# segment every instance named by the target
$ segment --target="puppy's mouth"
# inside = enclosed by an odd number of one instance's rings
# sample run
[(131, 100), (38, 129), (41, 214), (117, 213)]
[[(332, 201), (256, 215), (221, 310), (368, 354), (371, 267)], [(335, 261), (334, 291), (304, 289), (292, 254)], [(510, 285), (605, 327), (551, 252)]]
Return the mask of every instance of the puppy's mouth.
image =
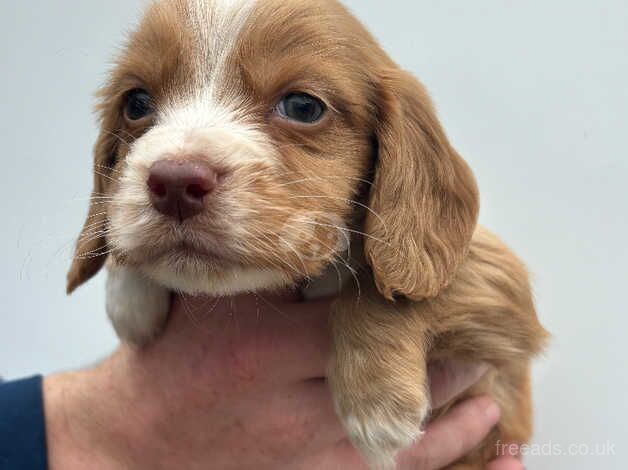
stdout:
[(114, 256), (119, 256), (126, 264), (136, 266), (147, 266), (159, 264), (171, 264), (176, 267), (188, 263), (192, 263), (196, 265), (205, 264), (215, 267), (229, 267), (239, 262), (236, 254), (229, 251), (230, 244), (222, 237), (209, 233), (188, 230), (183, 230), (170, 228), (162, 230), (155, 230), (153, 226), (152, 237), (145, 237), (139, 234), (135, 241), (126, 246), (119, 246), (113, 252)]
[(158, 247), (151, 247), (136, 249), (129, 253), (125, 264), (138, 270), (164, 286), (176, 291), (194, 295), (198, 294), (226, 296), (253, 290), (282, 288), (291, 284), (294, 278), (281, 269), (273, 269), (247, 256), (238, 254), (237, 247), (223, 239), (221, 243), (205, 232), (203, 239), (197, 234), (189, 239), (181, 238), (164, 242)]
[(183, 238), (171, 243), (165, 244), (147, 261), (157, 262), (165, 260), (170, 260), (183, 262), (186, 261), (198, 263), (203, 262), (215, 265), (220, 265), (224, 266), (233, 264), (235, 260), (229, 255), (222, 242), (223, 248), (220, 248), (221, 243), (217, 241), (208, 246)]
[(170, 257), (181, 258), (182, 260), (205, 261), (222, 264), (226, 264), (233, 261), (227, 255), (224, 251), (203, 247), (199, 247), (188, 241), (183, 240), (172, 245), (164, 254)]

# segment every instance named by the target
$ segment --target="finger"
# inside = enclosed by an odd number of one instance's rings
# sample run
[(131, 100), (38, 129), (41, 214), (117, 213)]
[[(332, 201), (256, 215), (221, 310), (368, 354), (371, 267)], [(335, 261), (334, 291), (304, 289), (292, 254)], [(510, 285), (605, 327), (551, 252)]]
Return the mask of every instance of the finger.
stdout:
[(428, 373), (430, 385), (432, 408), (436, 409), (451, 401), (477, 382), (488, 371), (488, 365), (483, 363), (477, 363), (454, 359), (443, 359), (430, 362), (428, 366)]
[(299, 302), (261, 295), (253, 294), (219, 299), (196, 297), (176, 297), (174, 302), (164, 340), (174, 342), (204, 345), (203, 357), (215, 360), (215, 367), (229, 365), (235, 369), (233, 373), (245, 376), (265, 376), (268, 380), (297, 382), (305, 379), (324, 376), (331, 346), (328, 319), (332, 300)]
[(492, 462), (487, 466), (487, 470), (525, 470), (525, 468), (520, 461), (513, 457), (502, 457)]
[(504, 444), (500, 443), (498, 451), (499, 458), (490, 463), (486, 470), (524, 470), (524, 467), (520, 459), (520, 447), (516, 444)]
[(429, 425), (422, 440), (412, 448), (403, 454), (400, 460), (401, 468), (409, 468), (425, 470), (435, 470), (440, 469), (454, 462), (470, 452), (486, 437), (494, 425), (499, 421), (500, 413), (498, 406), (488, 397), (478, 397), (461, 403), (444, 416)]

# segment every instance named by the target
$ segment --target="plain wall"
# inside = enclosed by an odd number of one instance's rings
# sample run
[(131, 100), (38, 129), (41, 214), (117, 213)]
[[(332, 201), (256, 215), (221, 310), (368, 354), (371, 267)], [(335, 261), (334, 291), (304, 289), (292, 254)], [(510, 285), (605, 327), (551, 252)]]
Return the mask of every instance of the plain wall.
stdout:
[[(526, 260), (532, 272), (541, 321), (554, 333), (552, 347), (535, 368), (537, 442), (546, 454), (551, 443), (567, 454), (578, 444), (593, 450), (609, 441), (614, 447), (615, 456), (549, 455), (528, 457), (528, 468), (552, 470), (626, 469), (628, 366), (628, 311), (625, 302), (628, 224), (628, 123), (628, 1), (528, 0), (448, 0), (400, 1), (353, 0), (346, 2), (363, 19), (397, 61), (420, 77), (432, 93), (451, 140), (476, 172), (482, 194), (482, 222), (500, 235)], [(73, 243), (85, 216), (91, 183), (91, 149), (97, 133), (91, 111), (92, 93), (102, 82), (111, 56), (142, 8), (138, 0), (52, 0), (23, 2), (0, 0), (0, 243), (1, 249), (0, 375), (9, 378), (79, 367), (100, 359), (117, 345), (105, 317), (102, 275), (68, 299), (63, 291)]]

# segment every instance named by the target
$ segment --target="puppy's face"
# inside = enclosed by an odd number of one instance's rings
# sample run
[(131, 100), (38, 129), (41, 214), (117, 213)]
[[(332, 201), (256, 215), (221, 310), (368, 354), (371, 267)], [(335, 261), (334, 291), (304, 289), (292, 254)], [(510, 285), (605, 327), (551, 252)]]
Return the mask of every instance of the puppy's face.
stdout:
[[(367, 209), (367, 254), (381, 289), (386, 294), (426, 289), (387, 261), (399, 248), (415, 251), (402, 257), (430, 257), (424, 264), (441, 277), (430, 284), (442, 286), (464, 252), (477, 210), (475, 188), (466, 168), (450, 148), (419, 84), (401, 73), (356, 21), (335, 0), (160, 0), (152, 6), (129, 41), (100, 96), (102, 131), (96, 146), (94, 199), (69, 277), (70, 291), (96, 272), (108, 254), (118, 263), (134, 267), (169, 287), (192, 293), (222, 294), (286, 285), (320, 273), (346, 246), (357, 209)], [(446, 201), (432, 204), (433, 193), (417, 199), (416, 193), (436, 191)], [(443, 211), (455, 219), (430, 226)], [(373, 183), (371, 179), (377, 156), (382, 162)], [(418, 239), (399, 235), (417, 228)], [(441, 230), (432, 240), (424, 234), (433, 229)], [(404, 129), (405, 113), (408, 118), (413, 129)], [(389, 205), (393, 208), (390, 214), (379, 213)], [(370, 202), (361, 198), (370, 191)]]

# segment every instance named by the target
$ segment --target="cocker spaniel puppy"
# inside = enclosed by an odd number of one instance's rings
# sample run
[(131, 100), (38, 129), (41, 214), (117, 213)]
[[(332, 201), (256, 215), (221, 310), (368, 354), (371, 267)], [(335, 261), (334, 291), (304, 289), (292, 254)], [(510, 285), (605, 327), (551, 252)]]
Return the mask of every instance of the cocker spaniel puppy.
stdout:
[(497, 451), (496, 442), (526, 443), (531, 434), (530, 359), (542, 349), (547, 334), (537, 321), (525, 266), (496, 238), (477, 224), (478, 192), (472, 172), (447, 139), (424, 87), (389, 58), (363, 26), (335, 0), (159, 0), (152, 5), (121, 53), (106, 85), (100, 92), (101, 133), (96, 144), (93, 199), (68, 277), (69, 293), (95, 275), (108, 259), (107, 310), (120, 339), (141, 346), (158, 335), (166, 319), (172, 291), (219, 296), (292, 287), (308, 296), (339, 293), (331, 318), (335, 351), (327, 374), (338, 414), (351, 439), (373, 468), (393, 468), (396, 454), (419, 438), (425, 422), (449, 408), (431, 409), (426, 372), (428, 359), (461, 358), (489, 363), (492, 371), (466, 395), (489, 394), (500, 404), (504, 416), (481, 447), (450, 468), (481, 470)]

